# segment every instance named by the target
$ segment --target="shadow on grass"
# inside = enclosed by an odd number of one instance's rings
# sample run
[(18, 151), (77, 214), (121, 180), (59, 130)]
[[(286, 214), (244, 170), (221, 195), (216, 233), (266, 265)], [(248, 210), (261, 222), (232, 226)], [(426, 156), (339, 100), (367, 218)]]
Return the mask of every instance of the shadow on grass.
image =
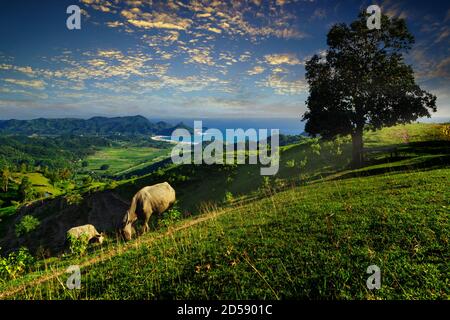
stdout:
[[(349, 172), (331, 180), (339, 180), (357, 177), (371, 176), (389, 173), (398, 173), (417, 170), (428, 170), (449, 167), (450, 161), (450, 141), (429, 141), (427, 142), (418, 142), (397, 146), (391, 147), (387, 150), (377, 148), (367, 149), (367, 156), (369, 159), (365, 166), (367, 169), (363, 168), (356, 171)], [(395, 165), (395, 162), (410, 160), (409, 163)], [(367, 168), (371, 166), (379, 166), (383, 164), (384, 166), (373, 168)]]

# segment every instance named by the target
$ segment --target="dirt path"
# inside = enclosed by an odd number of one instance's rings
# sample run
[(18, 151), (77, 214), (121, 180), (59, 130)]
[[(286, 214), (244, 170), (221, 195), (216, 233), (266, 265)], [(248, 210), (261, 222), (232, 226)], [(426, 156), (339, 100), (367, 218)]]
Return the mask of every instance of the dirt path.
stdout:
[[(155, 241), (165, 237), (203, 222), (217, 217), (237, 208), (228, 208), (221, 211), (202, 215), (197, 218), (174, 228), (170, 228), (167, 232), (141, 241), (134, 241), (110, 250), (110, 251), (95, 257), (89, 259), (79, 264), (80, 268), (84, 268), (94, 264), (103, 262), (115, 256), (123, 253), (132, 248), (138, 248), (144, 245), (149, 245)], [(51, 274), (41, 276), (27, 283), (19, 285), (16, 287), (10, 288), (0, 293), (0, 300), (14, 295), (31, 286), (36, 286), (59, 277), (66, 273), (66, 269), (58, 271)]]

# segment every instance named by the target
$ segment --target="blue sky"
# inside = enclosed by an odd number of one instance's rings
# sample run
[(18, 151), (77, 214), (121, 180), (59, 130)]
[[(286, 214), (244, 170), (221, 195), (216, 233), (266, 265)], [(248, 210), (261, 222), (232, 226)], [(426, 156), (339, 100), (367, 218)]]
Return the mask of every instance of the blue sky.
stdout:
[[(438, 96), (438, 117), (450, 117), (450, 1), (382, 1), (256, 0), (241, 1), (129, 0), (45, 0), (37, 1), (3, 0), (0, 17), (0, 119), (27, 119), (41, 117), (76, 117), (134, 115), (139, 114), (156, 119), (187, 118), (298, 118), (304, 111), (308, 88), (304, 78), (304, 63), (312, 55), (326, 50), (326, 33), (334, 23), (351, 22), (359, 12), (372, 4), (378, 4), (386, 15), (405, 18), (416, 39), (416, 44), (405, 60), (414, 67), (418, 84)], [(81, 30), (67, 30), (66, 25), (66, 8), (72, 4), (79, 5), (82, 10)]]

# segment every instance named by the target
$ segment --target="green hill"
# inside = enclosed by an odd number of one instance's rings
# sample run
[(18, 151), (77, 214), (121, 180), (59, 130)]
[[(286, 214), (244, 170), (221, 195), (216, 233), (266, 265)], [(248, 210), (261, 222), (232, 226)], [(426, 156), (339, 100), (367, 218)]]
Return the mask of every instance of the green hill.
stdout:
[[(0, 298), (54, 299), (69, 298), (98, 299), (159, 299), (163, 298), (192, 299), (256, 299), (306, 298), (310, 299), (448, 299), (450, 295), (448, 273), (450, 224), (448, 180), (450, 176), (449, 159), (450, 144), (441, 125), (411, 125), (385, 129), (374, 134), (367, 133), (367, 166), (357, 170), (348, 169), (350, 148), (348, 140), (331, 143), (308, 140), (282, 149), (278, 176), (269, 179), (259, 176), (259, 167), (254, 165), (230, 166), (170, 166), (137, 178), (121, 182), (117, 188), (84, 195), (83, 202), (77, 206), (67, 206), (62, 198), (42, 204), (35, 204), (2, 222), (12, 225), (24, 214), (36, 215), (41, 221), (41, 227), (16, 243), (32, 247), (39, 238), (42, 246), (57, 240), (54, 225), (96, 221), (106, 229), (114, 229), (114, 222), (99, 219), (106, 210), (115, 219), (120, 219), (131, 196), (143, 186), (167, 180), (175, 187), (184, 219), (159, 228), (128, 243), (123, 243), (110, 232), (107, 244), (100, 248), (93, 248), (83, 257), (57, 255), (38, 262), (28, 274), (0, 283)], [(64, 289), (66, 267), (78, 263), (82, 269), (82, 288), (79, 292)], [(371, 292), (365, 285), (367, 267), (374, 264), (382, 269), (382, 288)]]
[(0, 133), (5, 134), (21, 134), (30, 135), (34, 134), (49, 135), (61, 135), (65, 134), (80, 135), (112, 135), (116, 134), (129, 135), (144, 134), (142, 135), (159, 134), (166, 134), (179, 127), (185, 128), (185, 124), (180, 124), (174, 126), (162, 121), (155, 123), (150, 122), (148, 119), (142, 116), (129, 116), (125, 117), (115, 117), (111, 118), (103, 117), (95, 117), (88, 119), (65, 118), (61, 119), (48, 119), (42, 118), (30, 120), (0, 120)]

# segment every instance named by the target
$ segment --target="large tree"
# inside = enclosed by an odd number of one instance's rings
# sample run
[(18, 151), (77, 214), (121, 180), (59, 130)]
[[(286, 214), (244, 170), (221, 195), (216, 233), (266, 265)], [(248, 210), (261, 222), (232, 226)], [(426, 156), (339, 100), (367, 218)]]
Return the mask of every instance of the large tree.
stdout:
[(401, 123), (408, 123), (420, 117), (430, 117), (430, 111), (436, 112), (436, 97), (422, 89), (416, 84), (412, 67), (406, 64), (403, 55), (410, 50), (414, 42), (414, 37), (409, 31), (404, 20), (382, 16), (381, 29), (369, 30), (366, 23), (367, 15), (361, 12), (358, 19), (349, 25), (339, 24), (333, 26), (327, 36), (328, 49), (324, 54), (313, 56), (306, 64), (306, 77), (310, 90), (306, 104), (308, 109), (302, 119), (307, 120), (305, 130), (312, 135), (318, 134), (327, 140), (339, 135), (351, 135), (353, 146), (353, 165), (360, 166), (363, 161), (363, 129), (377, 130), (385, 126), (391, 126)]

